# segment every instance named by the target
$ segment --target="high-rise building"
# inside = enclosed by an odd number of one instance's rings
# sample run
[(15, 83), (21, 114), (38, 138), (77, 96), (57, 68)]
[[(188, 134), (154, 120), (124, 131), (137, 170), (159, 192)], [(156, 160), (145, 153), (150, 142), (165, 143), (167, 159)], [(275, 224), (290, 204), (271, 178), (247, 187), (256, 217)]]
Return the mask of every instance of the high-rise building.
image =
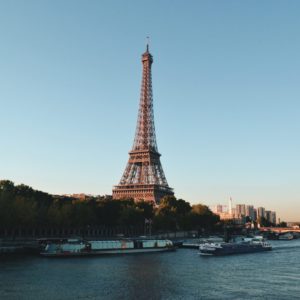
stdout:
[(276, 225), (276, 212), (275, 211), (271, 211), (271, 218), (270, 222), (275, 225)]
[(173, 191), (168, 185), (160, 160), (160, 154), (157, 147), (154, 123), (153, 101), (152, 94), (152, 90), (151, 67), (153, 62), (153, 58), (149, 51), (149, 48), (147, 44), (146, 52), (142, 56), (143, 73), (142, 78), (141, 94), (136, 132), (132, 149), (129, 153), (129, 159), (122, 177), (118, 185), (113, 188), (113, 199), (132, 198), (138, 200), (142, 199), (147, 201), (151, 201), (158, 203), (163, 196), (168, 195), (174, 195)]
[(270, 222), (271, 222), (271, 211), (267, 210), (265, 210), (265, 219)]
[(246, 205), (246, 211), (245, 216), (248, 216), (251, 220), (255, 220), (254, 210), (254, 206), (252, 205)]
[(240, 218), (241, 217), (245, 216), (246, 215), (246, 211), (245, 204), (237, 204), (236, 207), (236, 212), (235, 210), (236, 217)]
[(265, 208), (263, 207), (258, 207), (257, 210), (257, 218), (265, 217)]
[(253, 211), (254, 215), (254, 219), (252, 220), (256, 221), (257, 219), (257, 209), (254, 208), (254, 213)]

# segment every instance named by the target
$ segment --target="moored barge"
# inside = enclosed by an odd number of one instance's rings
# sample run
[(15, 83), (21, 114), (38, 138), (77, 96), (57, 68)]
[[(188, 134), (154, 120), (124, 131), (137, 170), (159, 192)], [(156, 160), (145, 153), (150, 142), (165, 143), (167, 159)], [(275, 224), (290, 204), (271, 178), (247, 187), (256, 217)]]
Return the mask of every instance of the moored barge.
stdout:
[(46, 257), (59, 257), (82, 256), (108, 255), (113, 254), (147, 253), (154, 252), (161, 252), (175, 250), (173, 243), (169, 240), (153, 239), (133, 239), (88, 241), (73, 239), (69, 239), (61, 242), (48, 242), (45, 246), (44, 250), (40, 254)]

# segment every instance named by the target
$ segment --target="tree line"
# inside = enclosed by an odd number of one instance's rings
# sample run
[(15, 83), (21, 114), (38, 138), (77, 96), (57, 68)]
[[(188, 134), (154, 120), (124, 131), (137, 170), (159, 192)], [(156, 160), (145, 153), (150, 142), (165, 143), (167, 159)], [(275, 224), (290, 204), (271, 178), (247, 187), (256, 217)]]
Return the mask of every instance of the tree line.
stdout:
[(206, 206), (201, 204), (192, 205), (188, 202), (182, 199), (177, 199), (173, 196), (166, 196), (162, 198), (160, 204), (156, 206), (151, 203), (142, 200), (138, 201), (133, 201), (133, 199), (113, 200), (111, 196), (89, 196), (84, 199), (79, 199), (74, 197), (54, 195), (35, 190), (25, 184), (17, 185), (7, 179), (0, 182), (0, 229), (29, 228), (84, 228), (96, 226), (142, 226), (151, 223), (153, 232), (187, 230), (210, 231), (217, 227), (220, 221), (218, 216), (212, 213), (210, 209)]

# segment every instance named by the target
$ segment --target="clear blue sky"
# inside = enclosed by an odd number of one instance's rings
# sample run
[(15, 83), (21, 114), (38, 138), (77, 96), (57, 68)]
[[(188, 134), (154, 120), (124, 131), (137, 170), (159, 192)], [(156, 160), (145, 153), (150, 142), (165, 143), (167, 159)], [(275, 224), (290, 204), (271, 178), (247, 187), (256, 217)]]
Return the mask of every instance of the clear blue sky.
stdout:
[(0, 129), (1, 133), (0, 156), (0, 178), (27, 184), (37, 189), (52, 193), (72, 193), (111, 194), (112, 186), (118, 183), (124, 170), (133, 141), (137, 115), (141, 80), (141, 67), (140, 56), (144, 50), (147, 34), (151, 37), (150, 49), (154, 57), (153, 76), (154, 108), (157, 139), (162, 163), (169, 185), (175, 189), (176, 196), (193, 203), (215, 204), (224, 203), (232, 196), (234, 203), (252, 204), (276, 211), (281, 219), (300, 221), (300, 194), (299, 190), (300, 168), (300, 102), (300, 53), (300, 1), (221, 1), (95, 1), (27, 0), (27, 1), (0, 1)]

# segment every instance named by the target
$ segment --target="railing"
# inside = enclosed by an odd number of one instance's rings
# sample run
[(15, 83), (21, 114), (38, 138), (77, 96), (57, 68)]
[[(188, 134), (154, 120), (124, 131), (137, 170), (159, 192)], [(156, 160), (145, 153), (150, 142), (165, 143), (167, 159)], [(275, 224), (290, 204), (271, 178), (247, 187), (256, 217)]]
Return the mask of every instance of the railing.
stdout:
[(53, 237), (63, 237), (78, 236), (86, 238), (99, 237), (103, 237), (130, 236), (136, 236), (144, 234), (144, 226), (127, 226), (129, 227), (121, 226), (94, 226), (96, 227), (86, 226), (88, 227), (74, 228), (41, 228), (20, 228), (0, 229), (0, 238), (8, 238), (12, 239), (27, 238)]

